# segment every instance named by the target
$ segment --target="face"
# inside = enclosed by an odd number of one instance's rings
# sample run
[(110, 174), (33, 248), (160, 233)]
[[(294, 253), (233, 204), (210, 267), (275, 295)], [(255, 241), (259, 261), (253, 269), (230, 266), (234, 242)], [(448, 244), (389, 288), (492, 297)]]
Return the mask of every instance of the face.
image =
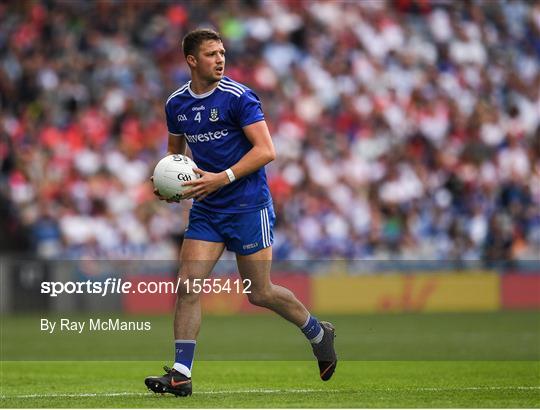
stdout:
[(188, 56), (188, 61), (190, 61), (193, 69), (200, 78), (209, 82), (216, 82), (221, 80), (224, 74), (225, 56), (225, 51), (222, 42), (213, 40), (205, 40), (200, 46), (197, 56)]

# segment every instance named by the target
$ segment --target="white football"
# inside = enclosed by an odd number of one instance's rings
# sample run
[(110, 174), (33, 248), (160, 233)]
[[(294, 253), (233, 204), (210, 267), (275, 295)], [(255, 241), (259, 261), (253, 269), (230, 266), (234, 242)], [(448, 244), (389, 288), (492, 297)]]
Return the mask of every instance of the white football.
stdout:
[(192, 159), (186, 156), (178, 154), (173, 154), (165, 157), (159, 161), (154, 170), (153, 177), (153, 182), (154, 186), (158, 191), (161, 196), (174, 200), (180, 200), (182, 193), (190, 187), (183, 186), (183, 183), (200, 178), (193, 170), (196, 166)]

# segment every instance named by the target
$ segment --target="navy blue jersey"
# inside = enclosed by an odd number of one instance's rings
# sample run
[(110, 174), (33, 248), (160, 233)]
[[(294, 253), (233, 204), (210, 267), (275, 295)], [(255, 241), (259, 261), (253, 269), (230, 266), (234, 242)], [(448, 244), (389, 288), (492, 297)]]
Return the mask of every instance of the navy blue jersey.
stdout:
[[(264, 119), (260, 101), (253, 91), (241, 84), (224, 77), (214, 89), (205, 94), (197, 95), (192, 92), (189, 82), (170, 95), (165, 107), (168, 130), (171, 134), (185, 137), (193, 155), (193, 159), (200, 169), (216, 173), (221, 172), (234, 165), (251, 149), (252, 145), (245, 135), (242, 128)], [(202, 201), (194, 201), (194, 207), (199, 207), (219, 212), (232, 213), (258, 211), (272, 203), (264, 166), (258, 170), (225, 186), (208, 196)]]

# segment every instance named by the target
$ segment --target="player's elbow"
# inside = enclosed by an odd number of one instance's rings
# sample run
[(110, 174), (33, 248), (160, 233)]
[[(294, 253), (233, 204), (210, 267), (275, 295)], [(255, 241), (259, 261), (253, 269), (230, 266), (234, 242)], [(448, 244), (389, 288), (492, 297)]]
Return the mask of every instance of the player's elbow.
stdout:
[(275, 150), (273, 146), (269, 147), (265, 150), (265, 157), (266, 163), (269, 163), (275, 160), (276, 159), (276, 155)]

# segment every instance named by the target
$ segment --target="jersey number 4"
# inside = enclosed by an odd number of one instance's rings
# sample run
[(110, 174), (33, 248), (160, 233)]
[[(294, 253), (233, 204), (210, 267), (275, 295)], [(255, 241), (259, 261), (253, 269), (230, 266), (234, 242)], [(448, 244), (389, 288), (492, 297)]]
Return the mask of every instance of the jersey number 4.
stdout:
[(197, 113), (195, 117), (194, 120), (200, 123), (201, 121), (201, 112), (200, 111), (198, 112)]

